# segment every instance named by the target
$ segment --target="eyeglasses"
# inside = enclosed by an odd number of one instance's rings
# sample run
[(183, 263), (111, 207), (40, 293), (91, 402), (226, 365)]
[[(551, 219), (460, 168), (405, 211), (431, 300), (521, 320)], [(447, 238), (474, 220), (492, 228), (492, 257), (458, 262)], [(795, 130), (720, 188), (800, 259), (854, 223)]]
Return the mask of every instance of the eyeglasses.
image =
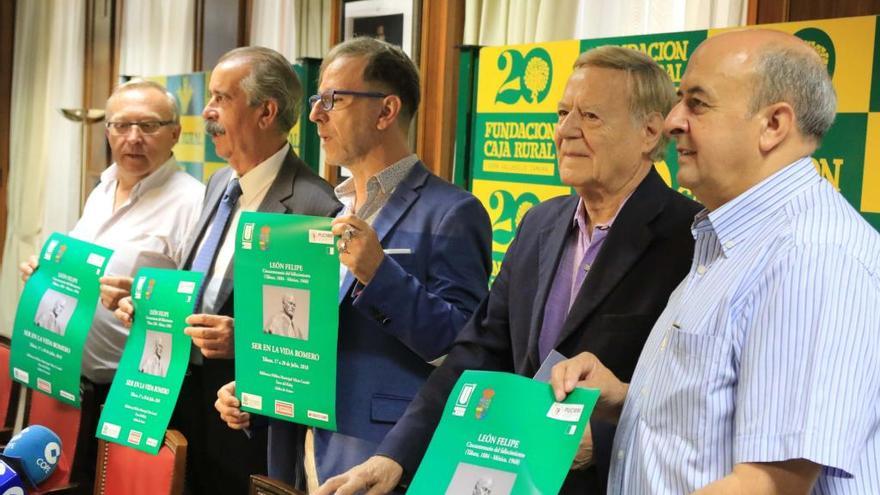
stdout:
[(129, 133), (133, 125), (140, 129), (141, 133), (149, 135), (154, 134), (160, 130), (164, 126), (174, 123), (175, 122), (170, 120), (168, 121), (154, 121), (132, 122), (115, 122), (109, 121), (106, 123), (106, 127), (113, 135), (125, 135)]
[(338, 90), (332, 89), (309, 97), (309, 107), (313, 108), (316, 103), (320, 102), (322, 110), (327, 111), (331, 111), (334, 107), (336, 99), (336, 95), (341, 95), (356, 96), (374, 98), (383, 98), (389, 95), (378, 92), (366, 92), (343, 90)]

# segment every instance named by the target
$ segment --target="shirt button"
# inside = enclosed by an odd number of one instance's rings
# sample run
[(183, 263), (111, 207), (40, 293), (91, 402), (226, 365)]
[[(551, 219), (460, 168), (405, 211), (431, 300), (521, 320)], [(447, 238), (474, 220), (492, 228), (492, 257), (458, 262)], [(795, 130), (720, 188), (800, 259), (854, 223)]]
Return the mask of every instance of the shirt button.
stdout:
[(640, 395), (643, 397), (647, 395), (647, 387), (642, 387), (642, 389), (640, 391)]
[(621, 448), (620, 450), (618, 450), (617, 456), (618, 460), (623, 460), (624, 456), (624, 452)]
[(589, 271), (591, 267), (592, 266), (588, 263), (586, 263), (583, 267), (584, 271)]
[(732, 241), (727, 241), (728, 242), (725, 242), (724, 246), (726, 249), (730, 249), (736, 244)]
[(701, 264), (701, 265), (698, 266), (696, 271), (698, 275), (704, 275), (707, 270), (706, 266)]

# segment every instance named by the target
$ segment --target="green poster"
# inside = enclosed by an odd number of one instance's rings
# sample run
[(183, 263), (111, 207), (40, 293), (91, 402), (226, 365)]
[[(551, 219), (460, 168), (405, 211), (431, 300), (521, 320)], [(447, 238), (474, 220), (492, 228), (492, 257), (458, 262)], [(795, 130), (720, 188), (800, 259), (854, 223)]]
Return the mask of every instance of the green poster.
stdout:
[(153, 454), (158, 453), (177, 400), (190, 357), (191, 338), (184, 333), (185, 319), (190, 315), (203, 278), (203, 273), (151, 268), (143, 268), (138, 271), (133, 284), (132, 298), (135, 309), (133, 324), (98, 425), (97, 437)]
[(244, 410), (279, 419), (335, 430), (336, 364), (338, 321), (339, 264), (330, 218), (243, 211), (237, 232), (234, 269), (235, 317), (235, 364), (236, 392)]
[(100, 287), (99, 281), (112, 254), (112, 250), (54, 232), (45, 243), (39, 259), (39, 267), (27, 282), (19, 302), (13, 328), (10, 363), (11, 377), (27, 386), (45, 393), (58, 400), (78, 407), (80, 402), (80, 378), (83, 347), (99, 301)]
[(556, 401), (548, 384), (510, 373), (468, 370), (464, 372), (450, 395), (441, 420), (408, 492), (412, 494), (476, 494), (509, 495), (558, 493), (576, 453), (583, 431), (599, 395), (596, 389), (577, 389), (562, 403)]

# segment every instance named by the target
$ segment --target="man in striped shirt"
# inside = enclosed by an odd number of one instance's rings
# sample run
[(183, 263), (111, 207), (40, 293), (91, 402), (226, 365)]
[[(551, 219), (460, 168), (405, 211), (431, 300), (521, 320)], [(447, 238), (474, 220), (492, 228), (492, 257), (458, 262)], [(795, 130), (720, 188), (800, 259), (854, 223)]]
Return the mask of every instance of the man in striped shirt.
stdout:
[(680, 100), (666, 119), (666, 130), (677, 142), (680, 183), (690, 188), (707, 209), (696, 216), (692, 229), (696, 242), (692, 269), (673, 294), (647, 341), (630, 384), (621, 383), (594, 355), (584, 353), (554, 367), (552, 384), (560, 400), (576, 386), (600, 387), (604, 393), (595, 414), (618, 421), (608, 493), (780, 493), (859, 494), (880, 493), (880, 317), (880, 236), (813, 167), (810, 157), (833, 122), (837, 100), (824, 64), (808, 45), (788, 34), (763, 30), (733, 32), (708, 39), (691, 57), (679, 91)]

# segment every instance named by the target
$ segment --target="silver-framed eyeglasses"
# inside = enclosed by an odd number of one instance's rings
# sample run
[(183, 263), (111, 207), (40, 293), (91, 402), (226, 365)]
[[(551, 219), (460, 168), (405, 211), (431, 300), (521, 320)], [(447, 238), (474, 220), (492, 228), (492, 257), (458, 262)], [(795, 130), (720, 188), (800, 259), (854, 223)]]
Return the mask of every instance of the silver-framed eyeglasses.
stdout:
[(309, 107), (312, 108), (320, 101), (322, 110), (327, 111), (331, 111), (334, 107), (337, 95), (356, 96), (374, 98), (384, 98), (390, 95), (379, 92), (368, 92), (331, 89), (309, 97)]
[(136, 126), (144, 134), (148, 135), (157, 133), (164, 126), (174, 123), (173, 119), (168, 121), (145, 121), (137, 122), (115, 121), (109, 121), (105, 124), (107, 129), (114, 135), (124, 135), (128, 134), (133, 126)]

